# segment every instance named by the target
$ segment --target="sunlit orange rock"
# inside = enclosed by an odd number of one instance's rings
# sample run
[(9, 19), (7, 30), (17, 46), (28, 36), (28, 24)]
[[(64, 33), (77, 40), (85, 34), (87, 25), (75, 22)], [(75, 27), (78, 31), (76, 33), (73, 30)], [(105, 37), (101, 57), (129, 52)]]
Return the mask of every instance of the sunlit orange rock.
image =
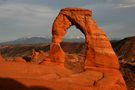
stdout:
[(32, 61), (33, 62), (37, 63), (41, 63), (42, 61), (46, 60), (47, 56), (48, 57), (47, 53), (45, 53), (45, 52), (41, 50), (37, 52), (38, 51), (33, 50), (32, 53), (31, 57)]
[(52, 43), (50, 47), (50, 57), (53, 62), (64, 63), (65, 57), (64, 51), (62, 50), (59, 43)]
[(70, 26), (75, 25), (85, 36), (85, 40), (87, 45), (86, 54), (85, 67), (88, 68), (92, 66), (97, 67), (105, 67), (119, 69), (119, 65), (117, 56), (116, 56), (108, 39), (106, 35), (97, 25), (95, 21), (92, 17), (92, 11), (88, 10), (89, 9), (73, 8), (64, 8), (66, 9), (62, 9), (59, 14), (56, 18), (53, 24), (52, 33), (53, 37), (51, 46), (50, 55), (53, 61), (60, 62), (64, 62), (64, 55), (63, 51), (60, 46), (60, 44), (62, 41), (64, 37), (67, 32), (68, 28), (70, 28)]
[(0, 54), (0, 62), (4, 62), (5, 61), (4, 57)]
[[(37, 65), (29, 63), (28, 64), (24, 63), (14, 63), (9, 62), (7, 63), (0, 63), (1, 68), (0, 69), (0, 90), (127, 90), (125, 86), (125, 84), (121, 74), (119, 70), (114, 69), (100, 68), (95, 67), (91, 67), (91, 70), (86, 70), (85, 72), (81, 73), (74, 73), (68, 69), (59, 67), (59, 66), (52, 63), (45, 65)], [(36, 89), (23, 89), (23, 87), (20, 87), (20, 85), (21, 83), (24, 87), (29, 88), (35, 86), (39, 86), (45, 88), (43, 89), (38, 88)], [(14, 83), (13, 81), (10, 81), (10, 79), (14, 80), (18, 83)], [(45, 89), (48, 87), (50, 89)], [(4, 79), (5, 77), (5, 80), (1, 80)], [(18, 84), (19, 82), (20, 84)], [(9, 80), (6, 80), (7, 79)]]
[[(87, 90), (127, 90), (126, 85), (120, 72), (119, 71), (119, 66), (118, 59), (112, 48), (112, 47), (105, 33), (97, 25), (95, 21), (92, 17), (92, 11), (88, 10), (89, 9), (75, 8), (64, 8), (66, 9), (62, 9), (59, 14), (56, 18), (53, 24), (52, 30), (52, 34), (53, 38), (52, 39), (52, 43), (50, 47), (50, 56), (51, 60), (60, 63), (58, 62), (62, 62), (64, 65), (65, 57), (64, 52), (61, 47), (60, 44), (62, 41), (70, 26), (75, 25), (85, 36), (85, 41), (87, 45), (85, 61), (85, 67), (86, 71), (94, 71), (101, 72), (102, 76), (97, 78), (99, 78), (98, 80), (93, 82), (92, 87), (93, 88)], [(90, 81), (94, 79), (94, 77), (93, 76), (90, 80)], [(91, 76), (96, 74), (92, 72)]]
[[(64, 8), (66, 9), (62, 9), (60, 13), (56, 19), (53, 26), (53, 41), (51, 45), (50, 52), (50, 57), (48, 57), (46, 53), (42, 51), (36, 52), (38, 51), (33, 50), (32, 54), (31, 58), (32, 56), (33, 61), (47, 60), (50, 61), (50, 60), (57, 63), (64, 63), (65, 58), (66, 58), (64, 53), (60, 46), (60, 42), (62, 42), (62, 40), (67, 31), (68, 28), (72, 25), (74, 25), (84, 33), (86, 40), (87, 48), (85, 61), (85, 65), (86, 71), (82, 73), (75, 73), (72, 71), (68, 69), (59, 67), (59, 66), (53, 63), (48, 63), (48, 65), (37, 65), (29, 63), (28, 64), (22, 63), (16, 63), (12, 62), (4, 63), (0, 63), (1, 68), (0, 69), (0, 89), (5, 90), (11, 90), (9, 89), (18, 90), (127, 90), (126, 87), (125, 83), (121, 74), (119, 70), (118, 71), (119, 67), (118, 60), (105, 34), (102, 30), (98, 28), (95, 22), (92, 18), (92, 12), (86, 9), (74, 8)], [(68, 55), (68, 60), (72, 63), (78, 62), (79, 60), (78, 56), (74, 55)], [(24, 62), (24, 61), (21, 57), (17, 57), (14, 61), (20, 62)], [(0, 57), (1, 59), (1, 54)]]
[(21, 57), (16, 57), (14, 61), (17, 62), (21, 62), (26, 63), (26, 61)]

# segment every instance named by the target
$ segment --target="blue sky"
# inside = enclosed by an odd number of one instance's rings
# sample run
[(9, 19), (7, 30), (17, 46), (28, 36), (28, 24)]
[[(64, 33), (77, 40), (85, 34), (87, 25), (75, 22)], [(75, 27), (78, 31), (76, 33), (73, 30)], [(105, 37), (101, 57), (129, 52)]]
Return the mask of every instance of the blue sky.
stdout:
[[(12, 40), (23, 37), (41, 36), (46, 37), (51, 37), (51, 30), (52, 24), (55, 18), (59, 12), (61, 8), (70, 7), (79, 7), (86, 8), (92, 10), (93, 10), (93, 17), (96, 21), (99, 26), (106, 32), (109, 38), (122, 38), (131, 36), (135, 35), (135, 0), (0, 0), (0, 42)], [(80, 31), (75, 28), (76, 27), (71, 27), (66, 37), (83, 37), (83, 36)]]

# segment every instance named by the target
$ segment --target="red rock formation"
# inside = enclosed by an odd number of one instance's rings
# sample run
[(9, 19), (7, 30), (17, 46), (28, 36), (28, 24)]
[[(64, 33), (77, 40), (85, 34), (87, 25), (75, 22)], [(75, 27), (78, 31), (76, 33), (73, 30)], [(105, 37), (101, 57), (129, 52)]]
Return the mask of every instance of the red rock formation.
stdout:
[(114, 45), (114, 49), (116, 50), (116, 54), (121, 57), (119, 58), (121, 59), (129, 60), (130, 63), (130, 59), (132, 62), (133, 58), (135, 61), (135, 36), (131, 36), (133, 37), (128, 37), (119, 41)]
[(45, 53), (45, 52), (41, 50), (38, 52), (37, 52), (34, 50), (33, 49), (31, 57), (32, 61), (32, 62), (36, 63), (40, 63), (45, 60), (46, 60), (47, 56), (48, 57), (47, 53)]
[(52, 43), (51, 48), (50, 46), (51, 51), (50, 49), (50, 54), (51, 56), (50, 57), (53, 62), (64, 63), (65, 57), (65, 55), (59, 44), (60, 43)]
[(21, 57), (16, 57), (14, 61), (17, 62), (21, 62), (26, 63), (26, 61)]
[[(0, 90), (126, 90), (124, 82), (122, 78), (122, 76), (118, 70), (112, 69), (104, 69), (104, 70), (100, 68), (91, 68), (91, 70), (88, 70), (82, 73), (74, 73), (69, 70), (65, 68), (62, 68), (57, 65), (50, 63), (52, 64), (42, 65), (37, 65), (29, 63), (28, 64), (22, 63), (14, 63), (9, 62), (7, 63), (0, 63), (1, 68), (0, 69)], [(35, 86), (43, 87), (44, 89), (37, 88), (38, 89), (22, 89), (24, 88), (17, 85), (19, 84), (14, 83), (12, 80), (15, 80), (16, 81), (24, 86), (28, 88)], [(47, 87), (51, 89), (45, 89)], [(5, 77), (5, 80), (1, 80), (4, 79)], [(9, 79), (13, 79), (11, 80)], [(6, 80), (7, 79), (9, 80)]]
[[(62, 9), (59, 14), (55, 20), (53, 24), (52, 33), (53, 37), (52, 39), (52, 43), (50, 49), (50, 54), (51, 60), (59, 63), (60, 62), (64, 62), (65, 57), (64, 54), (63, 50), (61, 48), (60, 44), (62, 41), (68, 29), (71, 25), (75, 25), (78, 29), (80, 29), (85, 36), (85, 41), (87, 45), (85, 61), (85, 68), (86, 70), (102, 72), (100, 73), (102, 74), (99, 80), (93, 82), (92, 89), (88, 89), (91, 90), (126, 90), (126, 86), (121, 74), (118, 69), (119, 69), (119, 66), (118, 59), (112, 48), (112, 47), (106, 35), (96, 24), (92, 17), (92, 11), (86, 9), (74, 8), (64, 8), (66, 9)], [(94, 75), (94, 73), (91, 74)], [(95, 78), (90, 78), (93, 79)]]
[[(61, 60), (56, 62), (64, 62), (64, 55), (62, 50), (60, 46), (61, 41), (62, 43), (63, 38), (65, 35), (68, 29), (71, 25), (75, 25), (78, 29), (80, 29), (85, 36), (86, 44), (87, 44), (86, 59), (85, 67), (88, 68), (92, 66), (97, 67), (103, 67), (114, 68), (119, 69), (119, 65), (117, 57), (114, 52), (108, 39), (105, 33), (97, 26), (95, 21), (93, 20), (92, 15), (92, 11), (86, 9), (74, 8), (65, 8), (64, 10), (63, 8), (55, 20), (53, 24), (52, 32), (53, 38), (51, 48), (50, 55), (53, 61), (59, 60)], [(52, 47), (57, 47), (57, 51), (55, 48)]]
[(0, 54), (0, 62), (1, 62), (5, 61), (4, 57)]

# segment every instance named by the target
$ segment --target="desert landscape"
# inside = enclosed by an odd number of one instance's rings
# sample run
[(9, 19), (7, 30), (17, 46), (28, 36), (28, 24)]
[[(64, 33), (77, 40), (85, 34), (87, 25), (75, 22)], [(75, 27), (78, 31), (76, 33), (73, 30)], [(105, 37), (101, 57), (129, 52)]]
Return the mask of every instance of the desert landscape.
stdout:
[(134, 19), (135, 11), (135, 0), (99, 0), (101, 1), (93, 0), (62, 0), (58, 1), (50, 0), (0, 0), (0, 63), (0, 90), (135, 90), (135, 29), (135, 17)]
[[(53, 24), (52, 29), (52, 43), (49, 45), (44, 44), (32, 45), (2, 45), (0, 48), (1, 53), (0, 58), (0, 63), (2, 68), (0, 68), (0, 89), (3, 90), (61, 90), (70, 90), (68, 89), (75, 90), (127, 90), (127, 88), (130, 90), (135, 90), (134, 81), (134, 57), (134, 44), (133, 42), (135, 39), (134, 37), (127, 38), (119, 41), (114, 41), (110, 42), (105, 33), (97, 26), (95, 21), (92, 18), (92, 13), (89, 9), (75, 8), (66, 8), (61, 10), (59, 14), (56, 18)], [(85, 42), (87, 43), (65, 42), (61, 43), (68, 29), (71, 25), (75, 25), (79, 29), (80, 29), (85, 36)], [(125, 52), (125, 48), (126, 50), (128, 52)]]
[[(40, 63), (45, 60), (44, 59), (48, 57), (49, 53), (48, 53), (50, 49), (50, 46), (45, 44), (35, 45), (22, 45), (17, 44), (19, 45), (5, 45), (0, 48), (1, 54), (4, 58), (3, 60), (1, 57), (1, 61), (7, 60), (6, 61), (5, 63), (10, 63), (8, 68), (10, 69), (13, 68), (17, 68), (15, 67), (19, 66), (19, 68), (23, 68), (23, 70), (25, 66), (29, 67), (29, 69), (32, 69), (33, 66), (35, 66), (35, 68), (39, 66), (43, 67), (47, 65), (45, 64)], [(120, 68), (120, 70), (127, 85), (128, 89), (129, 90), (134, 90), (135, 86), (135, 74), (134, 69), (135, 67), (134, 62), (135, 58), (134, 57), (134, 53), (130, 51), (134, 50), (134, 43), (135, 37), (130, 37), (122, 40), (115, 41), (111, 41), (113, 48), (119, 58)], [(85, 43), (71, 42), (64, 42), (60, 44), (62, 45), (61, 46), (64, 51), (65, 53), (66, 51), (66, 68), (72, 71), (71, 73), (75, 73), (82, 72), (83, 70), (81, 66), (80, 67), (76, 60), (81, 60), (78, 62), (83, 63), (84, 61), (84, 55), (86, 47)], [(10, 79), (0, 79), (1, 82), (2, 84), (4, 80), (5, 82), (5, 87), (7, 84), (7, 82), (17, 82), (15, 87), (18, 87), (18, 85), (24, 88), (26, 89), (24, 90), (28, 90), (31, 88), (28, 88), (28, 87), (13, 79), (9, 78)], [(34, 57), (32, 54), (33, 50), (35, 50), (35, 52), (44, 51), (44, 55), (43, 56), (39, 55), (41, 57), (39, 57), (35, 60), (34, 61)], [(125, 44), (127, 43), (132, 43), (132, 48), (128, 47), (125, 48)], [(49, 90), (47, 89), (41, 87), (40, 86), (38, 90)], [(36, 74), (35, 78), (36, 77), (38, 77), (36, 70), (34, 74), (35, 75)], [(126, 54), (122, 53), (122, 52), (127, 51), (127, 53)], [(23, 75), (25, 74), (22, 74), (24, 72), (17, 72)], [(18, 61), (15, 61), (15, 58), (18, 58)], [(1, 70), (4, 72), (5, 72), (5, 70)], [(32, 77), (33, 75), (32, 75), (28, 77)], [(125, 55), (127, 56), (125, 58), (124, 54)], [(20, 64), (23, 66), (23, 67), (20, 66)], [(33, 90), (34, 88), (30, 89)], [(132, 59), (132, 60), (130, 59), (131, 57)], [(39, 70), (38, 68), (37, 72)], [(124, 57), (119, 57), (122, 56)], [(12, 67), (9, 66), (11, 65)], [(26, 75), (27, 78), (27, 73)], [(30, 67), (29, 65), (30, 63)], [(11, 84), (10, 86), (12, 86)], [(29, 71), (28, 72), (29, 74)], [(12, 73), (13, 75), (13, 72)], [(9, 75), (10, 77), (10, 74)]]

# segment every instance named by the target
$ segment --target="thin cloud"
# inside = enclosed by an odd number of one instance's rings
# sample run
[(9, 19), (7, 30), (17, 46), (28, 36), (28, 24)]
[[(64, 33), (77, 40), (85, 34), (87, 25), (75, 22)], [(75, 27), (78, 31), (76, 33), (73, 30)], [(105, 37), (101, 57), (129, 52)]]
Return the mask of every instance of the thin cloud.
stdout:
[(9, 4), (4, 4), (0, 6), (0, 12), (2, 12), (0, 15), (1, 17), (1, 15), (6, 16), (7, 15), (8, 16), (12, 16), (12, 14), (15, 15), (16, 14), (17, 15), (21, 14), (22, 15), (31, 14), (36, 15), (40, 15), (44, 14), (44, 17), (48, 15), (48, 16), (52, 15), (57, 12), (57, 11), (50, 8), (46, 6), (31, 4), (27, 4), (13, 3), (7, 3)]
[(120, 0), (121, 2), (129, 4), (135, 4), (135, 0)]
[[(96, 19), (98, 25), (102, 28), (103, 28), (106, 33), (111, 37), (123, 38), (134, 34), (135, 32), (134, 27), (135, 29), (135, 17), (134, 19), (135, 11), (134, 13), (135, 9), (134, 10), (135, 4), (135, 0), (70, 0), (56, 0), (58, 1), (51, 0), (5, 0), (0, 0), (0, 35), (0, 40), (5, 41), (3, 40), (8, 40), (17, 38), (30, 35), (31, 36), (36, 36), (45, 35), (43, 36), (51, 35), (51, 30), (53, 22), (58, 13), (61, 8), (70, 7), (80, 7), (89, 9), (93, 11), (93, 15), (94, 19)], [(70, 29), (76, 32), (69, 32), (68, 38), (69, 37), (71, 37), (75, 35), (73, 34), (80, 35), (75, 28), (70, 27), (72, 28)], [(123, 32), (127, 32), (125, 33), (123, 35)], [(125, 8), (123, 9), (120, 8)]]
[(120, 4), (115, 8), (128, 8), (135, 7), (135, 4), (126, 4), (128, 5), (124, 4)]

